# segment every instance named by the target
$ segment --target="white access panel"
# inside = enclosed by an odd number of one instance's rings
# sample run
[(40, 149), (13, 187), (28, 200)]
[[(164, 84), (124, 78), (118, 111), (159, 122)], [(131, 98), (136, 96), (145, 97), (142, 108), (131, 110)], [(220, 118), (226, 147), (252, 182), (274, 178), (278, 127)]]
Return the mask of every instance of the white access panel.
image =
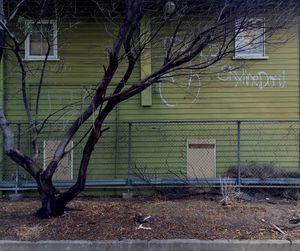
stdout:
[(187, 141), (187, 178), (212, 178), (216, 177), (216, 139), (206, 139), (188, 138)]
[[(66, 180), (73, 179), (73, 142), (71, 141), (66, 148), (66, 151), (69, 151), (63, 158), (60, 162), (56, 171), (53, 176), (53, 180)], [(50, 162), (53, 156), (60, 141), (54, 140), (45, 140), (44, 143), (44, 150), (43, 154), (44, 160), (44, 170)]]

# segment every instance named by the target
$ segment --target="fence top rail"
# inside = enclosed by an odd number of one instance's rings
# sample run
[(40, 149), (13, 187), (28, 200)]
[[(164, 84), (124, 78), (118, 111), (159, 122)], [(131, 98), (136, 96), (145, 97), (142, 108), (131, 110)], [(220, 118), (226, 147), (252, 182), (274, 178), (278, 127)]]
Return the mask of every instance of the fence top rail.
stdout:
[[(124, 124), (128, 125), (129, 124), (135, 125), (133, 124), (191, 124), (191, 123), (195, 124), (208, 123), (206, 124), (213, 123), (244, 123), (300, 123), (300, 120), (145, 120), (141, 121), (106, 121), (105, 124), (107, 125)], [(67, 125), (71, 124), (71, 123), (63, 121), (50, 121), (46, 123), (50, 125), (61, 124)], [(17, 122), (10, 122), (11, 125), (29, 124), (28, 123), (27, 121), (19, 121)]]

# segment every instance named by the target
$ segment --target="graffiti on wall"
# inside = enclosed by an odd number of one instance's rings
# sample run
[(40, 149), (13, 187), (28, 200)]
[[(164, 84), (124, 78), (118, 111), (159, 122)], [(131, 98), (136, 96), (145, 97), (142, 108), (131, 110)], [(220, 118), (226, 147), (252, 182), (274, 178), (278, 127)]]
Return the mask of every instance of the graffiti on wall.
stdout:
[(226, 73), (221, 74), (219, 73), (217, 77), (219, 81), (227, 81), (234, 82), (236, 87), (240, 87), (244, 86), (249, 87), (254, 87), (259, 89), (272, 88), (284, 88), (286, 85), (286, 71), (282, 70), (279, 74), (275, 75), (269, 73), (265, 71), (251, 72), (244, 68), (239, 69), (235, 69), (231, 66), (224, 65), (220, 67), (220, 71)]
[[(214, 78), (219, 82), (227, 82), (231, 84), (236, 88), (243, 87), (255, 88), (261, 90), (268, 88), (277, 88), (281, 89), (286, 87), (286, 77), (287, 75), (285, 70), (281, 70), (275, 74), (264, 70), (253, 71), (241, 66), (240, 67), (224, 64), (220, 61), (210, 67), (216, 74), (214, 75), (212, 81)], [(169, 107), (174, 107), (177, 105), (170, 100), (172, 99), (167, 97), (167, 93), (170, 92), (170, 88), (179, 87), (181, 91), (189, 94), (190, 103), (195, 103), (200, 96), (201, 85), (201, 81), (203, 82), (203, 78), (201, 79), (201, 74), (191, 69), (185, 74), (175, 74), (169, 73), (164, 76), (165, 81), (158, 83), (158, 90), (160, 98), (165, 105)], [(206, 53), (201, 52), (197, 58), (188, 63), (190, 67), (195, 64), (203, 64), (203, 62), (208, 62), (214, 59), (219, 49), (215, 46), (211, 46)], [(184, 41), (176, 38), (174, 47), (178, 46), (179, 47), (178, 51), (184, 50), (188, 45), (184, 44)], [(166, 51), (170, 42), (171, 37), (166, 37), (164, 41), (165, 52)]]
[(190, 96), (190, 102), (192, 103), (196, 102), (199, 97), (201, 88), (200, 74), (198, 73), (194, 73), (191, 69), (186, 79), (184, 81), (181, 77), (180, 79), (180, 83), (176, 78), (176, 77), (170, 74), (170, 73), (163, 76), (168, 80), (163, 82), (165, 83), (160, 82), (158, 86), (158, 89), (160, 97), (164, 104), (169, 107), (174, 107), (177, 105), (168, 100), (163, 90), (163, 85), (166, 86), (166, 81), (168, 84), (167, 88), (170, 87), (178, 87), (180, 86), (182, 90)]
[[(245, 68), (238, 68), (231, 66), (226, 65), (222, 65), (216, 76), (217, 80), (223, 82), (228, 82), (233, 84), (235, 88), (244, 87), (254, 88), (262, 90), (268, 88), (277, 88), (282, 89), (286, 87), (286, 72), (284, 69), (276, 74), (272, 74), (267, 71), (250, 71)], [(170, 74), (170, 73), (164, 77), (168, 80), (159, 83), (158, 89), (160, 97), (162, 101), (166, 106), (170, 107), (174, 107), (177, 105), (169, 101), (165, 94), (169, 88), (175, 87), (180, 85), (183, 92), (190, 93), (191, 103), (195, 103), (200, 96), (201, 86), (201, 75), (198, 73), (196, 73), (191, 70), (189, 74), (184, 78), (182, 76), (177, 78), (177, 77)]]

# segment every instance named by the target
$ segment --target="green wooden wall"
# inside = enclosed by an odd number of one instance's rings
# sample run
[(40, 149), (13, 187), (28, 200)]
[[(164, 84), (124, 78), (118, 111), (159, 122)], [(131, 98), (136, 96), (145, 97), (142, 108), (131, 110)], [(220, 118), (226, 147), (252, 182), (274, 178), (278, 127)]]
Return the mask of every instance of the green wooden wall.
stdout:
[[(147, 109), (138, 106), (137, 100), (133, 99), (123, 104), (120, 108), (120, 119), (137, 120), (184, 119), (234, 119), (299, 119), (299, 40), (298, 29), (295, 28), (291, 33), (296, 34), (285, 44), (272, 45), (272, 42), (278, 42), (277, 38), (282, 39), (281, 35), (272, 38), (266, 46), (266, 54), (270, 58), (266, 60), (233, 60), (229, 59), (221, 62), (213, 68), (218, 71), (223, 67), (228, 68), (228, 66), (237, 67), (235, 71), (231, 73), (223, 73), (205, 76), (210, 73), (205, 71), (203, 75), (194, 73), (183, 78), (177, 77), (164, 82), (153, 87), (153, 106)], [(164, 55), (161, 48), (152, 48), (152, 67), (153, 71), (160, 66)], [(259, 78), (259, 81), (247, 81), (242, 79), (248, 76), (253, 79)], [(176, 85), (171, 82), (175, 81)], [(189, 87), (189, 80), (191, 84)]]
[[(287, 43), (272, 46), (266, 45), (266, 53), (269, 59), (263, 60), (234, 60), (229, 58), (216, 65), (216, 69), (240, 65), (237, 69), (231, 72), (208, 75), (194, 73), (183, 78), (175, 78), (153, 86), (152, 89), (121, 104), (109, 116), (110, 128), (96, 147), (89, 169), (89, 178), (116, 178), (127, 177), (128, 125), (112, 123), (128, 121), (201, 120), (299, 119), (299, 31), (296, 27), (291, 33), (295, 34)], [(39, 120), (67, 104), (74, 104), (50, 119), (52, 123), (46, 126), (41, 135), (40, 142), (41, 148), (45, 139), (58, 140), (74, 117), (79, 114), (84, 106), (89, 103), (89, 96), (102, 74), (102, 65), (107, 62), (106, 48), (111, 47), (113, 30), (109, 30), (105, 22), (94, 23), (89, 20), (84, 20), (78, 25), (60, 34), (58, 38), (60, 60), (56, 62), (48, 62), (41, 95)], [(182, 174), (186, 173), (186, 141), (188, 137), (203, 138), (214, 138), (217, 142), (217, 172), (219, 176), (236, 163), (237, 143), (237, 131), (235, 123), (167, 124), (156, 124), (147, 123), (132, 125), (132, 166), (135, 173), (141, 172), (152, 177), (162, 177)], [(288, 124), (242, 125), (242, 149), (241, 156), (243, 164), (249, 161), (275, 161), (280, 167), (299, 169), (299, 124)], [(5, 108), (8, 119), (14, 123), (26, 120), (22, 102), (19, 70), (12, 55), (7, 54), (5, 64)], [(132, 84), (161, 65), (163, 54), (162, 48), (147, 48), (147, 53), (151, 52), (151, 58), (145, 57), (135, 70), (130, 80)], [(28, 79), (28, 88), (32, 110), (34, 110), (39, 76), (40, 62), (27, 62), (30, 72)], [(30, 143), (27, 136), (30, 132), (27, 126), (22, 124), (20, 146), (25, 152), (30, 153)], [(79, 165), (82, 147), (82, 142), (74, 151), (74, 177)], [(7, 168), (4, 173), (6, 179), (12, 179), (14, 164), (5, 158)], [(118, 81), (125, 69), (125, 65), (121, 65), (114, 83)], [(91, 123), (87, 123), (81, 130), (83, 135)], [(75, 145), (82, 138), (78, 135), (74, 140)], [(39, 161), (42, 165), (43, 157), (41, 152)], [(272, 38), (277, 43), (280, 36)], [(22, 173), (25, 180), (29, 177)], [(73, 103), (80, 100), (79, 105)]]
[[(2, 108), (3, 110), (3, 105), (4, 89), (4, 65), (3, 60), (1, 60), (0, 65), (0, 105)], [(3, 179), (4, 169), (3, 161), (2, 161), (4, 157), (4, 147), (1, 147), (0, 154), (0, 180), (2, 180)], [(3, 136), (1, 133), (0, 140), (0, 145), (3, 146)], [(1, 196), (1, 192), (0, 194)]]

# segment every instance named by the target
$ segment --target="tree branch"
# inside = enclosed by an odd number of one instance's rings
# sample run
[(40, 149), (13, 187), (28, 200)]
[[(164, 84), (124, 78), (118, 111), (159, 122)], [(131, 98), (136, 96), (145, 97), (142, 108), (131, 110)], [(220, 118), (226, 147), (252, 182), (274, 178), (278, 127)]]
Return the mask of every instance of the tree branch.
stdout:
[(123, 22), (121, 26), (117, 37), (114, 43), (112, 48), (109, 52), (109, 63), (107, 68), (101, 81), (96, 90), (95, 94), (91, 103), (88, 107), (74, 122), (71, 126), (66, 133), (64, 137), (59, 144), (57, 148), (53, 158), (44, 172), (43, 176), (44, 175), (46, 179), (51, 179), (56, 169), (59, 162), (64, 155), (66, 147), (72, 138), (78, 130), (83, 123), (95, 112), (104, 101), (104, 96), (107, 89), (119, 65), (118, 61), (118, 57), (120, 52), (121, 46), (125, 43), (128, 32), (131, 30), (132, 25), (136, 19), (137, 15), (141, 10), (142, 0), (137, 0), (135, 1), (130, 1), (128, 6), (126, 15)]
[(37, 179), (39, 172), (41, 171), (34, 162), (31, 158), (22, 153), (18, 150), (14, 148), (14, 135), (12, 130), (9, 125), (8, 121), (7, 121), (3, 111), (3, 107), (0, 107), (0, 128), (2, 129), (4, 136), (4, 146), (6, 154), (19, 165), (23, 167), (33, 178)]

